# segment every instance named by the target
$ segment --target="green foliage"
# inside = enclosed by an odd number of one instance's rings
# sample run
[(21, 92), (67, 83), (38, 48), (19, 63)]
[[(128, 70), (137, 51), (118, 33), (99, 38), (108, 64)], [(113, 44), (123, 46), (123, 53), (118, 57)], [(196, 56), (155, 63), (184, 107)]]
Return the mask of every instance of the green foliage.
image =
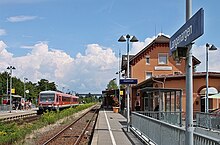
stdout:
[(23, 125), (19, 126), (16, 124), (15, 123), (7, 124), (0, 123), (0, 143), (1, 145), (5, 145), (12, 144), (23, 138), (25, 138), (26, 135), (31, 133), (33, 131), (47, 125), (55, 123), (58, 120), (71, 115), (77, 112), (81, 111), (94, 105), (94, 103), (90, 103), (90, 104), (79, 105), (79, 106), (63, 110), (64, 111), (56, 112), (58, 113), (51, 111), (50, 113), (49, 111), (43, 114), (42, 118), (40, 120), (36, 121), (33, 123), (32, 124), (26, 123)]
[(107, 86), (107, 90), (114, 90), (118, 89), (118, 87), (115, 80), (111, 80), (108, 84)]
[(42, 80), (38, 81), (38, 85), (37, 86), (38, 90), (42, 91), (49, 90), (56, 91), (57, 89), (56, 88), (56, 84), (53, 82), (49, 82), (49, 81), (45, 79), (40, 79)]
[[(56, 91), (57, 90), (56, 85), (54, 82), (49, 82), (49, 81), (45, 79), (41, 79), (38, 83), (32, 83), (31, 81), (27, 81), (25, 82), (25, 86), (26, 90), (30, 90), (29, 91), (28, 95), (26, 92), (26, 98), (32, 100), (34, 104), (37, 102), (35, 101), (38, 97), (39, 92), (41, 91), (48, 90), (52, 90)], [(10, 81), (10, 76), (8, 72), (4, 71), (6, 72), (0, 73), (0, 95), (6, 94), (7, 92), (7, 78), (8, 80), (8, 86)], [(24, 96), (24, 80), (21, 80), (15, 77), (12, 77), (12, 88), (14, 88), (17, 95)]]

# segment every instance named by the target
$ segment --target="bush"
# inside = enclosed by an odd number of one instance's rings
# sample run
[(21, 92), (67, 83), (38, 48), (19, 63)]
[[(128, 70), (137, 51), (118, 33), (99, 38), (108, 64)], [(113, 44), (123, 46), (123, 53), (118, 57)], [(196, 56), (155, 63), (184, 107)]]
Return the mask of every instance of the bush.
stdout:
[(25, 136), (35, 130), (54, 123), (60, 119), (73, 114), (77, 112), (81, 111), (94, 105), (94, 103), (90, 103), (90, 104), (79, 105), (79, 106), (73, 108), (69, 108), (62, 111), (55, 113), (57, 112), (50, 111), (52, 112), (46, 111), (48, 112), (44, 113), (40, 120), (38, 120), (33, 123), (26, 123), (22, 125), (19, 126), (15, 123), (8, 124), (4, 124), (0, 122), (0, 145), (6, 145), (10, 144), (10, 145), (14, 143), (22, 138), (25, 138)]

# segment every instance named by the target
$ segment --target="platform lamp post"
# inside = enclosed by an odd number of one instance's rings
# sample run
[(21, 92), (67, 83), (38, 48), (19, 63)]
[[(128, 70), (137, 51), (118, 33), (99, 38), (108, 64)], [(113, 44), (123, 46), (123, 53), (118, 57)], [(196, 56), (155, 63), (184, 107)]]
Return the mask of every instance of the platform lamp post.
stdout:
[(11, 94), (12, 88), (12, 70), (16, 68), (13, 66), (9, 66), (6, 68), (10, 70), (10, 114), (12, 110), (12, 92)]
[(120, 82), (121, 70), (120, 63), (121, 55), (121, 51), (119, 47), (119, 71), (115, 73), (118, 74), (118, 80), (119, 84), (118, 82), (119, 87), (118, 85), (119, 92), (118, 90), (119, 94), (119, 105), (120, 109), (119, 107), (119, 112), (121, 112), (121, 101), (120, 90), (121, 92), (120, 87)]
[(26, 97), (26, 84), (25, 84), (28, 79), (29, 78), (24, 78), (24, 100)]
[[(115, 78), (111, 80), (114, 81), (114, 82), (117, 86), (117, 81), (116, 83), (117, 79)], [(116, 90), (117, 92), (116, 88), (114, 88), (115, 92), (114, 90), (115, 96), (116, 97), (117, 97), (117, 93)]]
[(7, 71), (7, 82), (6, 86), (7, 84), (6, 88), (7, 90), (6, 89), (7, 99), (8, 97), (8, 79), (9, 75)]
[(205, 106), (205, 112), (208, 113), (209, 111), (209, 102), (208, 95), (209, 97), (208, 86), (208, 76), (209, 78), (208, 69), (208, 64), (209, 66), (208, 61), (208, 51), (213, 51), (218, 49), (213, 45), (211, 45), (207, 43), (206, 46), (206, 91)]
[[(127, 78), (131, 77), (130, 76), (129, 67), (129, 43), (132, 42), (138, 42), (138, 40), (135, 36), (131, 36), (128, 34), (125, 36), (122, 35), (119, 39), (118, 42), (127, 42)], [(130, 87), (129, 83), (127, 86), (127, 132), (129, 131), (130, 115), (130, 110), (129, 103), (130, 103), (129, 99), (130, 91), (129, 93)], [(126, 40), (125, 38), (126, 36)]]

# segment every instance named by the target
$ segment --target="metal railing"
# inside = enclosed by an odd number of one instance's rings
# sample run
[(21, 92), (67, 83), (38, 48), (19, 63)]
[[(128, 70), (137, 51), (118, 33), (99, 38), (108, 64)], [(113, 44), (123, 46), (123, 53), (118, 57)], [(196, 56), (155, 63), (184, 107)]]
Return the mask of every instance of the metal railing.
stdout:
[(207, 113), (199, 112), (201, 113), (196, 113), (196, 125), (200, 127), (209, 128), (207, 129), (212, 129), (220, 131), (220, 114), (218, 113)]
[(10, 111), (11, 109), (10, 110), (10, 105), (0, 105), (0, 111)]
[(139, 113), (149, 117), (153, 117), (152, 118), (160, 120), (171, 124), (176, 125), (181, 127), (182, 125), (182, 113), (184, 112), (170, 112), (154, 111), (140, 111), (136, 112)]
[[(168, 123), (161, 120), (156, 119), (148, 116), (146, 116), (137, 112), (132, 112), (132, 119), (131, 126), (140, 132), (141, 132), (142, 136), (144, 135), (147, 139), (148, 138), (154, 142), (159, 145), (185, 145), (185, 127), (181, 127), (174, 125)], [(203, 134), (196, 132), (194, 132), (194, 144), (197, 145), (220, 145), (220, 139), (218, 138), (214, 138), (214, 137)]]

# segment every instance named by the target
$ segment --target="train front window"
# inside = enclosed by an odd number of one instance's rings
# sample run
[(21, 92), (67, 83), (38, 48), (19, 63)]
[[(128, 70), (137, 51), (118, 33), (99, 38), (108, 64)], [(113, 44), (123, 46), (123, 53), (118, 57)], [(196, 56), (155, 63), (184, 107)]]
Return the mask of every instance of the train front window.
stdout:
[(56, 95), (53, 94), (41, 94), (40, 97), (40, 102), (54, 102), (54, 98), (56, 98), (54, 96)]

